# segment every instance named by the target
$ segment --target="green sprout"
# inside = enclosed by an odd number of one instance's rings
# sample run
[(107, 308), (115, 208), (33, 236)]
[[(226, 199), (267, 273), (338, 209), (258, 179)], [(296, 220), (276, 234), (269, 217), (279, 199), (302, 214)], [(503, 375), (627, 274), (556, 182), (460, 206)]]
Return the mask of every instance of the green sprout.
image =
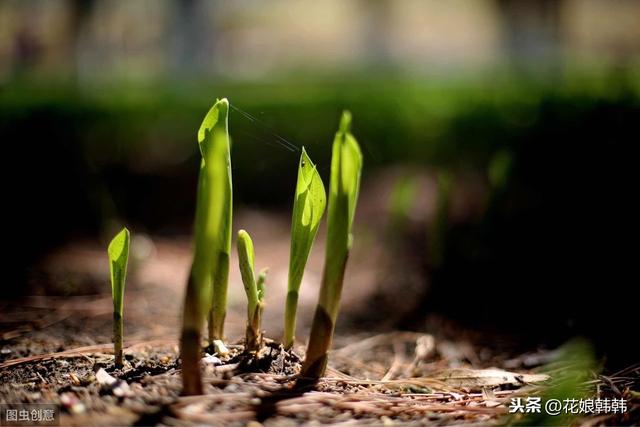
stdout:
[[(266, 269), (261, 270), (258, 277), (257, 281), (258, 295), (260, 301), (264, 300), (265, 293), (265, 289), (266, 277), (268, 273), (268, 268), (264, 268)], [(259, 308), (263, 309), (263, 305)]]
[(124, 331), (123, 318), (123, 305), (127, 265), (128, 263), (130, 240), (130, 234), (128, 228), (124, 228), (113, 238), (108, 247), (108, 253), (110, 269), (111, 284), (113, 304), (113, 332), (115, 363), (117, 367), (123, 367), (123, 335)]
[(328, 352), (331, 346), (333, 334), (337, 317), (347, 259), (353, 240), (351, 232), (358, 195), (362, 165), (362, 156), (358, 143), (350, 132), (351, 113), (345, 111), (342, 116), (339, 129), (334, 138), (332, 153), (328, 216), (328, 224), (324, 271), (305, 360), (300, 377), (314, 379), (323, 376), (326, 368)]
[(395, 239), (403, 234), (407, 227), (418, 188), (415, 176), (407, 175), (397, 179), (392, 188), (389, 203), (391, 230), (391, 238)]
[(199, 173), (195, 222), (194, 255), (188, 281), (183, 313), (183, 326), (181, 338), (181, 349), (183, 384), (183, 393), (187, 395), (202, 394), (201, 374), (199, 370), (200, 348), (200, 333), (206, 314), (209, 313), (209, 342), (223, 339), (223, 330), (226, 311), (227, 290), (231, 241), (232, 203), (232, 184), (231, 177), (230, 144), (228, 133), (228, 118), (229, 104), (226, 98), (216, 101), (205, 117), (198, 132), (198, 142), (202, 158)]
[(326, 196), (324, 186), (315, 166), (303, 148), (299, 163), (298, 174), (292, 218), (291, 241), (288, 280), (288, 290), (285, 309), (285, 323), (284, 346), (287, 350), (293, 346), (295, 337), (297, 302), (298, 304), (299, 291), (308, 257), (318, 230), (319, 225), (326, 206)]
[(241, 275), (248, 301), (247, 308), (247, 323), (245, 341), (245, 347), (248, 352), (256, 352), (261, 348), (262, 342), (261, 321), (264, 302), (264, 285), (266, 278), (266, 272), (262, 271), (256, 282), (254, 267), (254, 247), (250, 235), (244, 230), (240, 230), (238, 233), (237, 245), (239, 264)]

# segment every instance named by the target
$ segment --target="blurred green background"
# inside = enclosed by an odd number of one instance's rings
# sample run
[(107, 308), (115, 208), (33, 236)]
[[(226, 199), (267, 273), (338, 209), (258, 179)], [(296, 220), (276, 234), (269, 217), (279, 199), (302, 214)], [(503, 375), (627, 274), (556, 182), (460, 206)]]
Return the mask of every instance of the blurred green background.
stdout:
[[(589, 335), (606, 349), (616, 347), (631, 323), (628, 274), (634, 262), (629, 248), (637, 220), (630, 207), (637, 177), (632, 150), (640, 120), (640, 4), (639, 0), (578, 0), (314, 1), (96, 0), (0, 1), (0, 136), (2, 144), (11, 253), (11, 278), (2, 284), (8, 292), (27, 293), (26, 276), (41, 257), (68, 241), (104, 234), (119, 222), (131, 223), (136, 230), (172, 236), (189, 232), (193, 215), (198, 154), (195, 133), (215, 97), (228, 97), (233, 105), (259, 119), (259, 124), (232, 110), (230, 118), (235, 204), (289, 213), (297, 155), (278, 145), (277, 135), (306, 148), (328, 180), (329, 148), (341, 109), (350, 108), (365, 157), (364, 187), (394, 169), (391, 200), (378, 200), (380, 209), (393, 212), (393, 232), (430, 287), (421, 304), (399, 326), (414, 327), (424, 313), (435, 309), (475, 325), (488, 322), (521, 335), (556, 336)], [(440, 177), (438, 216), (407, 199), (420, 199), (422, 176)], [(597, 313), (602, 309), (621, 326), (611, 335)], [(447, 303), (461, 289), (466, 293), (462, 301)]]

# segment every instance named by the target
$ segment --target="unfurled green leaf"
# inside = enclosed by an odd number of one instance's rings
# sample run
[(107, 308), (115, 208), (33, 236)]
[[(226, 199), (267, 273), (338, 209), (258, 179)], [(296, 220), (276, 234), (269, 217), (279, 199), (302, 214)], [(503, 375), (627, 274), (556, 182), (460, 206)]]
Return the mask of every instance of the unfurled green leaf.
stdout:
[(285, 348), (290, 348), (294, 341), (298, 295), (308, 257), (317, 233), (318, 228), (326, 207), (326, 194), (321, 178), (304, 147), (299, 162), (298, 174), (292, 218), (291, 237), (288, 282), (288, 291), (285, 312), (285, 329), (284, 344)]
[(129, 254), (130, 238), (130, 234), (128, 228), (123, 228), (112, 240), (108, 247), (108, 252), (110, 268), (111, 283), (114, 311), (122, 315), (123, 313), (123, 302), (127, 267)]
[(350, 132), (351, 114), (344, 111), (339, 128), (334, 139), (332, 154), (331, 175), (328, 209), (327, 239), (323, 277), (306, 357), (302, 371), (302, 377), (317, 378), (323, 374), (326, 367), (327, 354), (330, 347), (339, 307), (345, 269), (349, 251), (352, 244), (352, 227), (359, 190), (362, 165), (362, 155), (358, 143)]
[(107, 250), (109, 259), (111, 282), (113, 305), (113, 338), (114, 346), (115, 364), (119, 367), (123, 365), (123, 336), (124, 332), (123, 319), (123, 305), (126, 275), (128, 261), (130, 242), (130, 234), (128, 228), (123, 228), (112, 240), (109, 245)]

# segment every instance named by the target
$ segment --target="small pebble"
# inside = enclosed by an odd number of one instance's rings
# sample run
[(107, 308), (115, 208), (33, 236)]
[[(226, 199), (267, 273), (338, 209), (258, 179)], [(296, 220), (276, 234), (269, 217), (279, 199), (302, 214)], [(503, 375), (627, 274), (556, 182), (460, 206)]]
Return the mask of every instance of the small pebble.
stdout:
[(117, 384), (114, 388), (113, 386), (112, 392), (115, 396), (120, 397), (125, 397), (132, 396), (133, 394), (127, 382), (120, 380), (118, 380)]
[(81, 402), (75, 394), (70, 392), (67, 392), (60, 395), (60, 402), (65, 409), (70, 413), (75, 414), (79, 414), (84, 413), (86, 409), (85, 405)]
[(206, 355), (206, 356), (201, 359), (201, 362), (205, 365), (218, 366), (222, 364), (222, 361), (217, 357), (207, 354)]

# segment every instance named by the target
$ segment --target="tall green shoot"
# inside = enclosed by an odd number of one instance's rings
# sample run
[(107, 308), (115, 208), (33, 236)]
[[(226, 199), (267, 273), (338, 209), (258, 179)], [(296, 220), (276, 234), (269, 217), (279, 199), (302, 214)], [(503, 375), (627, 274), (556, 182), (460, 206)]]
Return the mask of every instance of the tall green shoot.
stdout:
[(201, 328), (205, 317), (209, 312), (209, 341), (223, 338), (223, 330), (226, 311), (227, 290), (231, 241), (232, 203), (232, 183), (231, 176), (230, 143), (228, 132), (228, 118), (229, 104), (226, 98), (216, 101), (205, 117), (198, 132), (198, 142), (202, 158), (199, 173), (194, 233), (194, 255), (188, 281), (183, 313), (183, 326), (181, 338), (181, 349), (183, 384), (183, 393), (187, 395), (202, 394), (201, 375), (199, 369)]
[(326, 206), (326, 196), (324, 186), (315, 166), (303, 148), (299, 163), (298, 174), (292, 218), (290, 256), (289, 260), (288, 287), (285, 310), (285, 330), (283, 343), (286, 350), (294, 345), (296, 322), (296, 316), (299, 291), (308, 257), (318, 230), (319, 225)]
[(326, 368), (328, 352), (330, 348), (338, 312), (346, 264), (353, 239), (351, 232), (359, 190), (362, 161), (361, 150), (356, 140), (350, 132), (351, 114), (345, 111), (342, 116), (339, 129), (334, 138), (332, 153), (330, 187), (328, 207), (328, 224), (324, 271), (305, 360), (300, 377), (314, 379), (322, 376)]
[(266, 274), (263, 270), (256, 282), (254, 266), (254, 247), (250, 235), (244, 230), (238, 231), (237, 247), (239, 264), (241, 275), (248, 301), (247, 308), (247, 322), (245, 340), (246, 351), (255, 352), (259, 350), (262, 344), (261, 319), (262, 315), (264, 292), (264, 286)]
[(124, 332), (123, 319), (123, 305), (126, 275), (129, 254), (130, 240), (130, 234), (128, 228), (123, 228), (112, 240), (108, 246), (108, 251), (113, 305), (113, 336), (114, 346), (115, 364), (118, 368), (123, 366), (123, 336)]

